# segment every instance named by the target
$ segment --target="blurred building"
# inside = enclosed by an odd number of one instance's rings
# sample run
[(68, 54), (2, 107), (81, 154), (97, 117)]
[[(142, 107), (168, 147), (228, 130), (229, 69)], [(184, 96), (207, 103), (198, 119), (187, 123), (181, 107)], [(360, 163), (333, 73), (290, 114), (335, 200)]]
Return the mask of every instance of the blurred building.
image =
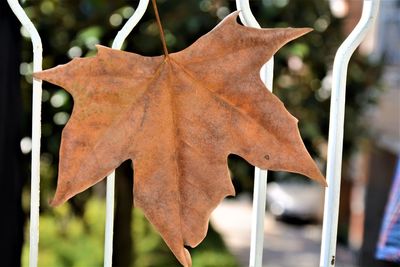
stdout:
[[(366, 122), (372, 134), (369, 144), (362, 152), (357, 155), (350, 166), (351, 188), (344, 188), (344, 192), (349, 192), (348, 200), (349, 204), (349, 244), (354, 250), (359, 251), (358, 260), (358, 266), (388, 266), (399, 266), (388, 262), (377, 261), (374, 256), (384, 213), (395, 170), (395, 166), (400, 154), (400, 36), (400, 0), (387, 1), (383, 0), (381, 4), (380, 12), (375, 29), (368, 37), (360, 48), (360, 52), (369, 55), (370, 60), (383, 63), (381, 82), (382, 91), (377, 104), (366, 116)], [(335, 0), (339, 2), (345, 2), (345, 10), (348, 14), (346, 28), (348, 32), (354, 27), (361, 14), (362, 1)]]
[(373, 134), (372, 144), (369, 155), (369, 162), (367, 171), (368, 175), (368, 182), (365, 206), (366, 204), (364, 228), (369, 230), (364, 232), (363, 237), (363, 243), (360, 253), (360, 266), (398, 266), (398, 264), (394, 264), (387, 262), (377, 261), (374, 256), (384, 213), (388, 198), (395, 170), (396, 161), (400, 154), (400, 74), (400, 0), (394, 1), (381, 1), (381, 11), (378, 22), (375, 38), (375, 43), (372, 56), (378, 60), (382, 60), (384, 65), (382, 79), (383, 92), (375, 109), (371, 112), (370, 123)]
[(382, 79), (384, 90), (377, 108), (373, 112), (372, 116), (374, 136), (376, 145), (390, 153), (400, 155), (400, 118), (399, 120), (400, 108), (399, 104), (400, 98), (400, 9), (400, 0), (395, 1), (382, 1), (381, 13), (379, 17), (375, 41), (375, 45), (372, 56), (377, 59), (383, 60), (384, 64), (384, 70)]

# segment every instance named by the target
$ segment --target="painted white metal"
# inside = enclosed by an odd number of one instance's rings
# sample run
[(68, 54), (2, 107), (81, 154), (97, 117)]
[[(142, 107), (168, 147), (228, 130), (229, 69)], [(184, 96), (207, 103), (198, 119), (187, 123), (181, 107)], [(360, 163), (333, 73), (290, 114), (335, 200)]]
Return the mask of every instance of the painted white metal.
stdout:
[[(252, 212), (251, 241), (249, 267), (258, 267), (262, 266), (263, 247), (264, 237), (264, 224), (266, 200), (267, 178), (267, 170), (262, 170), (256, 167), (254, 175), (253, 211)], [(240, 10), (239, 16), (242, 23), (246, 26), (257, 28), (261, 28), (252, 13), (250, 7), (249, 0), (236, 0), (236, 4), (237, 10)], [(260, 73), (263, 81), (271, 92), (272, 91), (273, 85), (273, 71), (274, 61), (272, 57), (262, 68)]]
[(106, 189), (106, 214), (105, 229), (104, 252), (104, 267), (111, 267), (112, 265), (113, 246), (113, 242), (114, 212), (115, 186), (115, 170), (109, 175), (107, 176)]
[[(40, 186), (40, 149), (41, 127), (41, 109), (42, 87), (42, 82), (33, 78), (32, 107), (32, 143), (31, 166), (31, 190), (30, 213), (30, 242), (29, 265), (31, 267), (36, 267), (38, 259), (39, 225)], [(10, 7), (18, 19), (28, 32), (32, 42), (33, 50), (33, 72), (37, 72), (42, 70), (42, 44), (40, 36), (35, 27), (17, 0), (7, 0)]]
[(143, 16), (148, 6), (149, 2), (149, 0), (140, 0), (140, 1), (137, 8), (134, 13), (125, 24), (121, 30), (117, 33), (117, 35), (114, 40), (112, 46), (113, 49), (121, 49), (122, 46), (124, 41)]
[[(115, 184), (115, 170), (109, 175), (107, 176), (106, 195), (106, 219), (105, 226), (104, 261), (104, 267), (112, 267), (113, 239), (114, 213)], [(137, 8), (134, 13), (125, 24), (121, 30), (117, 34), (112, 44), (112, 48), (120, 50), (125, 40), (129, 34), (137, 24), (143, 16), (149, 4), (149, 0), (141, 0), (139, 3)]]
[(344, 117), (345, 105), (346, 81), (348, 63), (353, 53), (359, 45), (373, 25), (378, 13), (379, 5), (380, 0), (364, 0), (362, 14), (360, 21), (351, 33), (342, 44), (339, 48), (336, 54), (333, 66), (332, 81), (332, 89), (328, 146), (327, 179), (328, 186), (325, 191), (325, 201), (321, 248), (320, 263), (320, 267), (331, 267), (335, 266), (335, 261), (338, 218), (340, 193), (341, 172), (342, 158)]

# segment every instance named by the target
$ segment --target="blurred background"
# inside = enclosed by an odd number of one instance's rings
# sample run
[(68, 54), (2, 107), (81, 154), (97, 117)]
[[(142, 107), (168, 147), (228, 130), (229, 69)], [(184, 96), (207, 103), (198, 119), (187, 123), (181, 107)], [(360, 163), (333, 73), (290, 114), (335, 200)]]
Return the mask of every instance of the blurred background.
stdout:
[[(375, 252), (400, 150), (399, 104), (400, 100), (400, 36), (400, 0), (382, 0), (380, 15), (375, 29), (352, 57), (348, 72), (344, 151), (338, 241), (337, 266), (400, 266), (396, 263), (375, 259)], [(251, 1), (252, 10), (262, 27), (313, 27), (315, 31), (284, 46), (275, 57), (274, 92), (284, 103), (291, 113), (298, 118), (301, 134), (308, 149), (321, 168), (325, 171), (328, 132), (332, 62), (337, 48), (359, 20), (363, 2), (358, 0), (305, 1), (283, 0)], [(29, 189), (31, 140), (32, 48), (26, 31), (15, 18), (5, 1), (0, 1), (0, 178), (0, 209), (0, 256), (3, 266), (28, 266)], [(39, 266), (102, 266), (105, 210), (105, 182), (100, 183), (57, 208), (50, 207), (48, 203), (55, 190), (61, 131), (69, 118), (73, 104), (71, 96), (65, 90), (44, 82), (42, 104), (41, 202)], [(138, 0), (23, 0), (23, 6), (42, 37), (44, 52), (43, 68), (47, 69), (75, 58), (96, 55), (95, 44), (110, 46), (117, 32), (132, 14), (138, 4)], [(269, 172), (268, 199), (265, 232), (264, 266), (310, 266), (318, 266), (323, 204), (323, 189), (302, 176), (287, 173)], [(241, 158), (230, 155), (229, 166), (238, 197), (224, 201), (212, 215), (211, 226), (206, 239), (199, 247), (191, 250), (194, 266), (246, 266), (249, 258), (250, 223), (254, 168)], [(130, 162), (126, 162), (117, 170), (116, 187), (116, 209), (113, 265), (118, 266), (180, 266), (172, 254), (138, 209), (132, 208), (132, 171)], [(219, 0), (157, 0), (170, 52), (182, 50), (210, 30), (229, 13), (235, 10), (235, 1)], [(123, 50), (150, 56), (163, 54), (152, 9), (150, 8), (126, 41)]]

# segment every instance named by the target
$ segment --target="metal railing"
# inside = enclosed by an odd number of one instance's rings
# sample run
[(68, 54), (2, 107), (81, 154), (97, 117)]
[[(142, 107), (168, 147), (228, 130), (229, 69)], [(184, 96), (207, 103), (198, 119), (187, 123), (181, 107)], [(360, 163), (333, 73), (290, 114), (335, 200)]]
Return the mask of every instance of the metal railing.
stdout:
[[(30, 212), (30, 233), (29, 237), (30, 241), (29, 264), (30, 267), (36, 267), (38, 259), (39, 225), (40, 186), (40, 150), (41, 128), (41, 111), (42, 89), (42, 81), (37, 80), (33, 79), (32, 104), (32, 137), (31, 172), (31, 189)], [(34, 25), (27, 16), (25, 12), (17, 0), (7, 0), (12, 10), (21, 23), (26, 29), (30, 36), (32, 42), (33, 52), (33, 71), (37, 72), (42, 70), (42, 44), (40, 36)]]
[[(320, 267), (335, 267), (335, 260), (339, 206), (342, 156), (346, 80), (348, 63), (352, 55), (373, 25), (378, 13), (380, 0), (364, 0), (361, 20), (339, 48), (336, 54), (333, 67), (330, 120), (328, 145), (327, 176), (328, 187), (325, 193), (325, 201), (320, 260)], [(30, 240), (29, 267), (36, 267), (38, 262), (39, 222), (40, 182), (40, 150), (42, 82), (34, 79), (33, 84), (32, 127), (31, 192), (30, 215)], [(256, 168), (255, 175), (250, 253), (249, 267), (261, 267), (263, 250), (265, 209), (267, 181), (267, 171)], [(107, 178), (106, 211), (105, 239), (104, 248), (104, 267), (112, 267), (112, 262), (115, 172), (112, 172)], [(9, 5), (18, 19), (28, 32), (32, 41), (33, 49), (33, 72), (42, 71), (42, 45), (40, 37), (36, 29), (17, 0), (7, 0)], [(142, 17), (147, 8), (149, 0), (140, 0), (139, 5), (132, 16), (118, 33), (112, 45), (113, 49), (121, 49), (123, 42)], [(236, 0), (236, 8), (241, 11), (239, 15), (244, 26), (260, 28), (250, 9), (249, 0)], [(268, 89), (272, 91), (273, 71), (273, 58), (263, 66), (260, 73), (263, 81)]]
[(336, 242), (339, 210), (340, 190), (342, 159), (344, 124), (345, 101), (347, 70), (349, 61), (356, 48), (358, 47), (373, 25), (378, 13), (380, 0), (364, 0), (362, 13), (360, 21), (339, 48), (335, 56), (332, 73), (332, 85), (330, 115), (328, 145), (327, 168), (326, 177), (328, 185), (325, 191), (325, 200), (320, 262), (321, 267), (335, 266)]

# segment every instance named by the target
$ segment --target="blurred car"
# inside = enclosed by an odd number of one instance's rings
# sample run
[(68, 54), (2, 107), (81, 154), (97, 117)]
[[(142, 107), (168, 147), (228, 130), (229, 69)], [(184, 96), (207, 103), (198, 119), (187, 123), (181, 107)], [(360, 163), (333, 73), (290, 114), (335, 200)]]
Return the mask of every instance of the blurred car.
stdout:
[(272, 182), (267, 185), (267, 207), (274, 216), (279, 219), (291, 219), (305, 221), (321, 221), (323, 216), (324, 188), (317, 184), (301, 181), (290, 180), (285, 182)]

